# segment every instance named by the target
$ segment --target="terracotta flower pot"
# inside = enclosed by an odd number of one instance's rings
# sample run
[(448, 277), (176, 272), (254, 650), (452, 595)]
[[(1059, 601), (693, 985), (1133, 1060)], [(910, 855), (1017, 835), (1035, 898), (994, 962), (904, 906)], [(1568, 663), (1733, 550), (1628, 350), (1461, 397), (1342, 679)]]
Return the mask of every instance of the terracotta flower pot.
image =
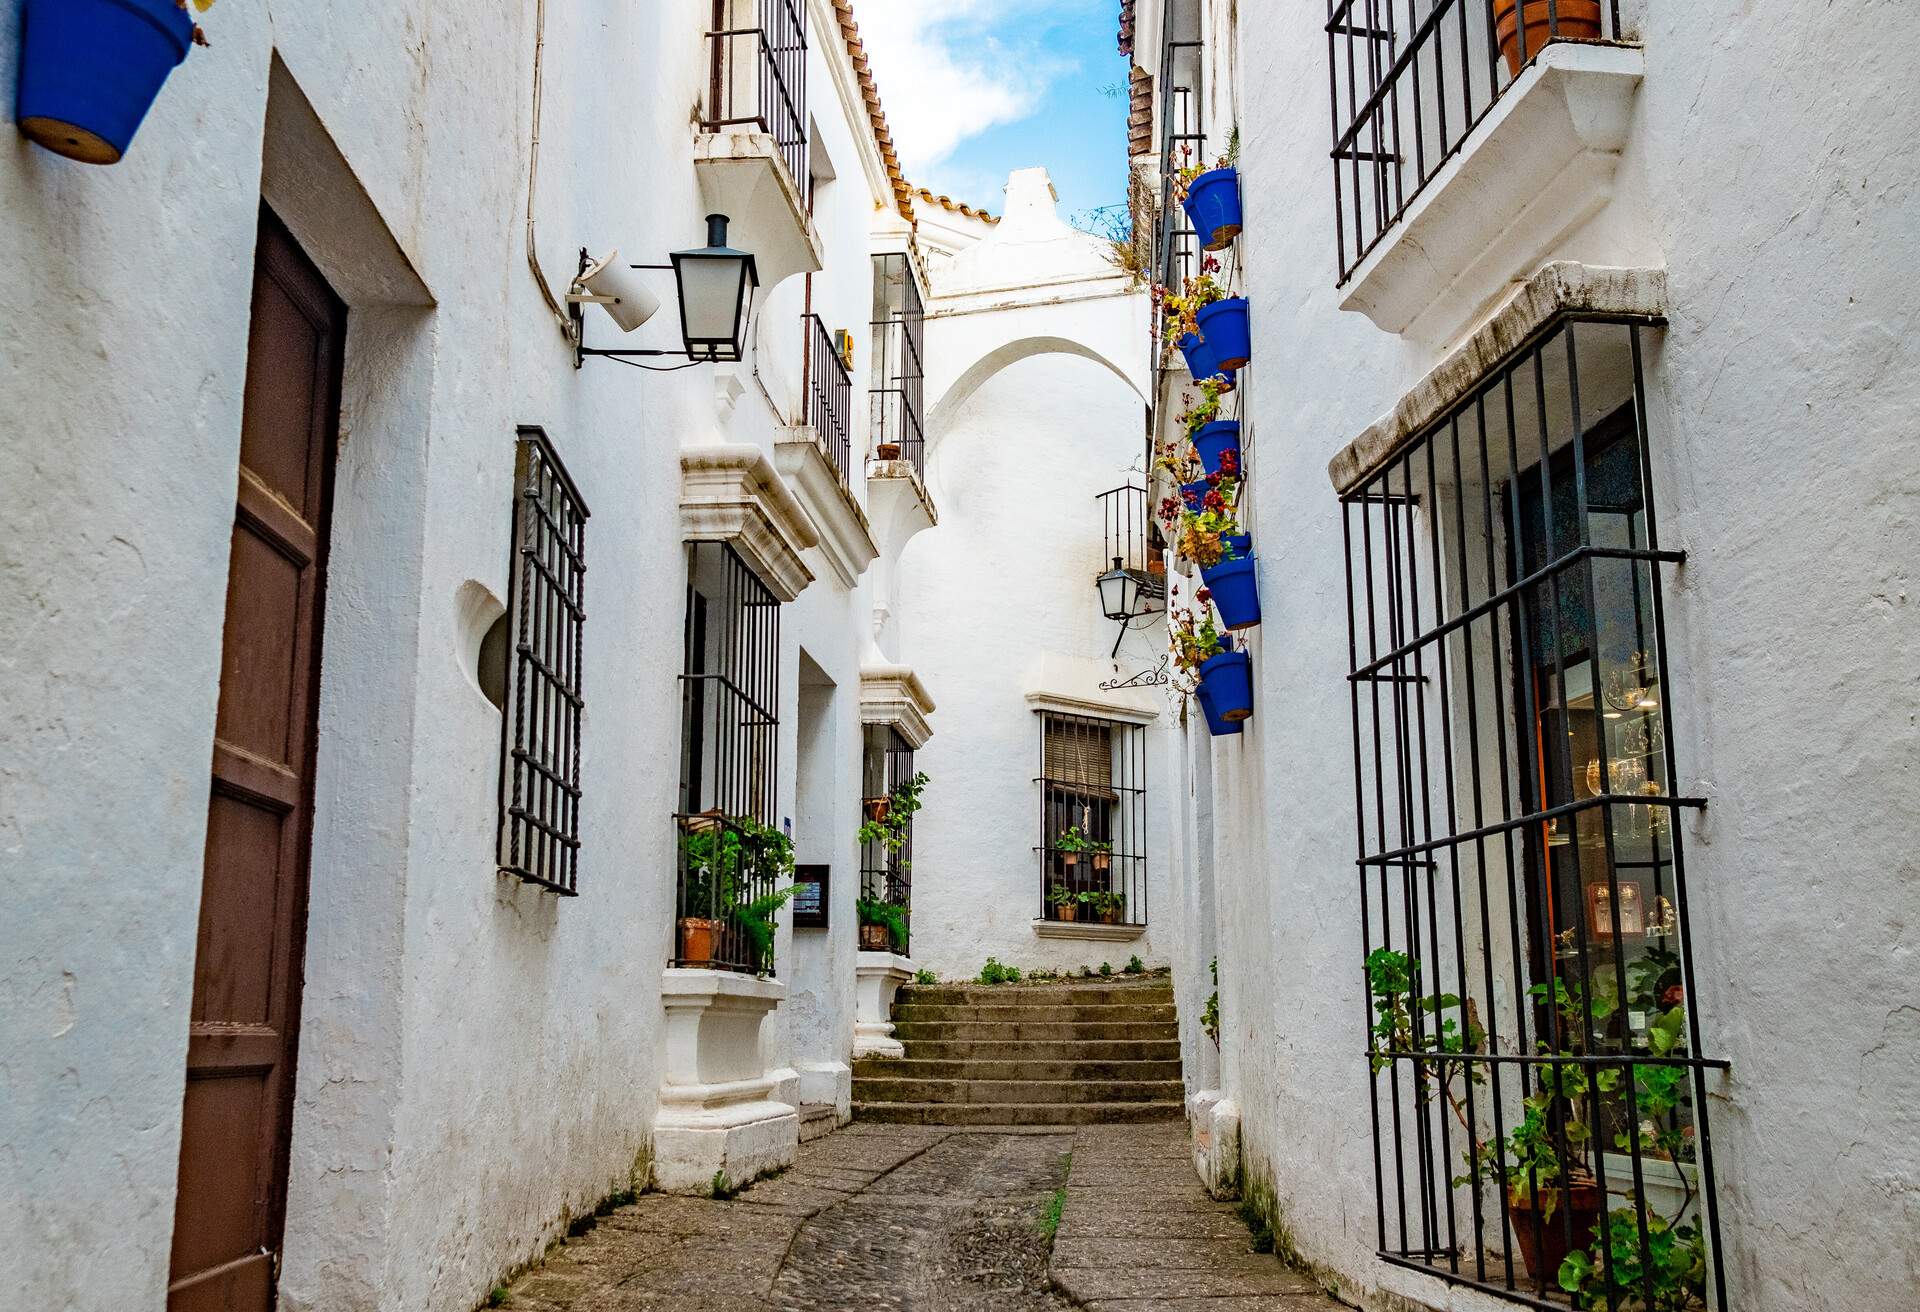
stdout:
[(1118, 923), (1120, 912), (1119, 908), (1108, 907), (1100, 912), (1100, 922), (1105, 925), (1114, 925)]
[(1147, 565), (1148, 574), (1154, 576), (1164, 576), (1166, 572), (1166, 563), (1163, 557), (1156, 555), (1149, 558)]
[(1095, 853), (1092, 857), (1092, 868), (1097, 871), (1105, 871), (1110, 869), (1111, 853)]
[(864, 799), (865, 814), (868, 820), (877, 823), (885, 823), (890, 813), (890, 797), (883, 796)]
[[(1590, 1249), (1600, 1221), (1602, 1197), (1597, 1181), (1576, 1180), (1567, 1188), (1541, 1187), (1532, 1198), (1521, 1199), (1509, 1194), (1508, 1214), (1516, 1245), (1529, 1274), (1552, 1285), (1557, 1279), (1560, 1268), (1570, 1251)], [(1550, 1216), (1539, 1216), (1539, 1235), (1535, 1234), (1536, 1206), (1547, 1195), (1553, 1195), (1556, 1203)], [(1568, 1220), (1571, 1224), (1571, 1248), (1568, 1241)]]
[[(1551, 15), (1548, 0), (1524, 0), (1524, 55), (1530, 61), (1550, 40), (1595, 41), (1602, 37), (1600, 0), (1558, 0)], [(1498, 39), (1511, 73), (1517, 76), (1522, 66), (1522, 49), (1516, 19), (1519, 0), (1496, 0), (1495, 16)], [(1553, 30), (1555, 17), (1558, 31)]]
[(1063, 922), (1073, 922), (1076, 917), (1077, 906), (1070, 902), (1056, 905), (1056, 911), (1057, 919)]
[(682, 918), (678, 923), (680, 942), (679, 959), (684, 966), (702, 966), (712, 962), (715, 938), (720, 928), (720, 921), (700, 918)]
[(1060, 853), (1060, 855), (1063, 865), (1067, 867), (1073, 867), (1077, 865), (1078, 859), (1078, 851), (1066, 851)]
[(894, 461), (902, 458), (902, 448), (900, 444), (894, 443), (881, 443), (876, 445), (876, 459), (883, 461)]
[(859, 926), (859, 945), (862, 951), (889, 951), (892, 947), (890, 932), (885, 925), (867, 924)]

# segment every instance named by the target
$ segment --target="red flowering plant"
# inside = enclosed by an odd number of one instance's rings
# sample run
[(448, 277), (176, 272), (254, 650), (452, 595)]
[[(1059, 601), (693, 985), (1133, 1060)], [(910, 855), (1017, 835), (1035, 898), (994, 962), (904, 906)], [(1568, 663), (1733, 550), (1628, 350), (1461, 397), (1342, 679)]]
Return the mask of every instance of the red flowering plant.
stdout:
[(1182, 603), (1177, 584), (1171, 589), (1168, 608), (1171, 663), (1174, 669), (1172, 685), (1183, 694), (1191, 694), (1198, 686), (1200, 665), (1226, 649), (1211, 608), (1209, 591), (1203, 586), (1195, 594), (1198, 610)]
[(1213, 276), (1222, 270), (1218, 259), (1208, 254), (1203, 260), (1200, 274), (1185, 278), (1182, 291), (1177, 294), (1163, 284), (1156, 284), (1150, 293), (1153, 303), (1161, 318), (1161, 334), (1164, 347), (1171, 351), (1185, 335), (1198, 335), (1197, 312), (1201, 308), (1227, 298), (1229, 292)]
[[(1227, 555), (1222, 537), (1241, 533), (1235, 506), (1239, 484), (1237, 461), (1223, 461), (1221, 472), (1205, 476), (1190, 443), (1163, 444), (1154, 466), (1178, 484), (1177, 494), (1164, 498), (1158, 508), (1159, 517), (1178, 554), (1209, 568)], [(1204, 493), (1194, 485), (1205, 483)]]
[(1190, 439), (1202, 428), (1220, 417), (1222, 398), (1232, 387), (1222, 374), (1199, 382), (1200, 398), (1195, 400), (1190, 392), (1186, 394), (1187, 408), (1176, 418)]

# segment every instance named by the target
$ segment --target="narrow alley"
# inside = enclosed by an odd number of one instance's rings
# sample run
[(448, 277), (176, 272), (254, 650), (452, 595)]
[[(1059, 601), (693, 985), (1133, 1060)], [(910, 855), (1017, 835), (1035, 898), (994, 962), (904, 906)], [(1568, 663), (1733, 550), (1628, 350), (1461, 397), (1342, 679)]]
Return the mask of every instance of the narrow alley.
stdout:
[(1199, 1186), (1188, 1159), (1185, 1126), (1178, 1122), (1049, 1130), (939, 1128), (858, 1122), (801, 1148), (794, 1166), (726, 1200), (652, 1194), (610, 1212), (578, 1236), (555, 1245), (544, 1262), (502, 1291), (496, 1304), (521, 1312), (627, 1312), (671, 1308), (694, 1312), (765, 1308), (791, 1312), (837, 1312), (853, 1308), (910, 1309), (914, 1312), (1038, 1312), (1084, 1306), (1098, 1312), (1297, 1312), (1342, 1306), (1269, 1254), (1256, 1253), (1235, 1204), (1213, 1201)]

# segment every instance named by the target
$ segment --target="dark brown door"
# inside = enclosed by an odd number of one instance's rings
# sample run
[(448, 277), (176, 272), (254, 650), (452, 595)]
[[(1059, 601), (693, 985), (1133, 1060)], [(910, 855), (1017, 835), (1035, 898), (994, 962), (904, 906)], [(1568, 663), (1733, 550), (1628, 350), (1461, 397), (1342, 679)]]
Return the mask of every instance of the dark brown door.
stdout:
[(236, 511), (232, 537), (188, 1057), (169, 1312), (257, 1312), (273, 1307), (282, 1230), (307, 897), (321, 626), (345, 308), (274, 217), (263, 212), (253, 285)]

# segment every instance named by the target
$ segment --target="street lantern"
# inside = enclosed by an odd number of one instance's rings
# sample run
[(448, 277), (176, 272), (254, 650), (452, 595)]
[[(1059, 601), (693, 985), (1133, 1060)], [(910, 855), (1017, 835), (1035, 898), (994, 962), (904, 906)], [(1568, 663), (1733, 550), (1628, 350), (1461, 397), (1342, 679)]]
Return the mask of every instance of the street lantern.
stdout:
[(689, 360), (705, 362), (737, 362), (743, 358), (744, 334), (758, 273), (753, 255), (727, 246), (728, 217), (721, 214), (707, 215), (708, 239), (706, 247), (673, 252), (670, 257), (679, 294), (683, 338)]
[(1121, 558), (1115, 556), (1112, 569), (1098, 577), (1097, 584), (1104, 616), (1110, 620), (1124, 623), (1141, 613), (1141, 580), (1134, 571), (1123, 568)]

